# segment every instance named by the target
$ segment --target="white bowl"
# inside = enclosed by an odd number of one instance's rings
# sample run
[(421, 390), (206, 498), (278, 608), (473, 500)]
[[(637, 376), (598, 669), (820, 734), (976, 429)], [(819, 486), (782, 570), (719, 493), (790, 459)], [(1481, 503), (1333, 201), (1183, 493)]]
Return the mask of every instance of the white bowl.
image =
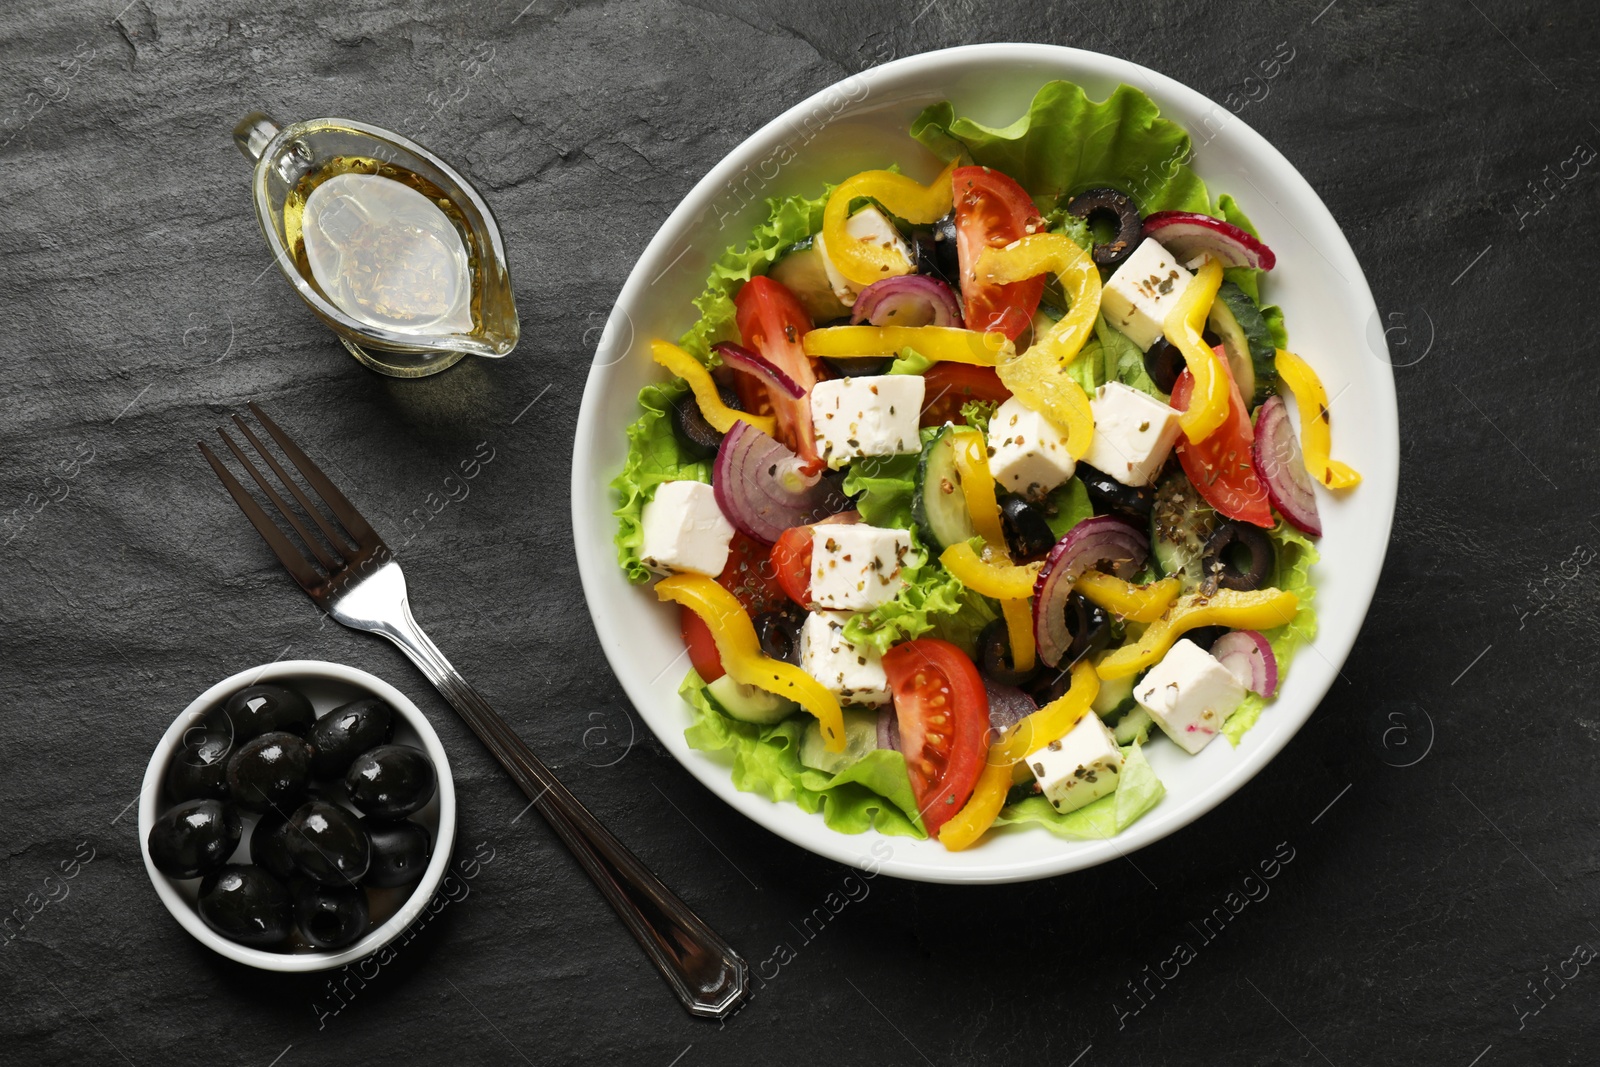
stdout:
[[(584, 589), (604, 650), (630, 699), (670, 752), (707, 787), (762, 826), (813, 852), (849, 864), (874, 863), (889, 875), (938, 882), (995, 883), (1046, 877), (1102, 863), (1156, 841), (1200, 817), (1242, 786), (1287, 744), (1326, 693), (1356, 638), (1379, 577), (1392, 521), (1398, 477), (1398, 430), (1394, 384), (1372, 295), (1350, 246), (1317, 194), (1279, 151), (1227, 110), (1172, 79), (1127, 61), (1081, 50), (1032, 44), (991, 44), (911, 56), (856, 75), (804, 101), (751, 136), (694, 187), (648, 246), (618, 297), (587, 382), (576, 434), (572, 485), (576, 549)], [(1196, 140), (1194, 167), (1213, 193), (1233, 193), (1279, 258), (1265, 295), (1284, 308), (1292, 344), (1320, 375), (1334, 406), (1334, 454), (1363, 473), (1362, 485), (1340, 497), (1318, 490), (1325, 531), (1317, 577), (1318, 636), (1294, 658), (1279, 696), (1236, 749), (1221, 740), (1192, 758), (1164, 739), (1154, 739), (1145, 752), (1168, 791), (1159, 805), (1115, 839), (1087, 842), (1061, 841), (1039, 827), (1004, 828), (966, 852), (949, 852), (936, 841), (837, 833), (797, 807), (734, 789), (725, 759), (689, 748), (682, 735), (692, 716), (675, 691), (686, 668), (675, 611), (626, 581), (614, 558), (614, 503), (607, 487), (627, 454), (623, 428), (637, 416), (636, 394), (645, 383), (665, 377), (645, 349), (651, 337), (675, 338), (696, 319), (692, 304), (715, 257), (730, 243), (742, 243), (765, 212), (763, 197), (818, 193), (823, 183), (894, 162), (923, 182), (933, 178), (942, 164), (906, 134), (911, 120), (928, 104), (950, 98), (959, 114), (1002, 126), (1021, 116), (1041, 83), (1059, 78), (1076, 82), (1101, 100), (1123, 81), (1145, 91)]]
[[(182, 712), (164, 734), (149, 762), (141, 791), (138, 827), (146, 868), (160, 898), (181, 926), (203, 944), (225, 957), (257, 968), (285, 972), (308, 972), (344, 966), (383, 948), (407, 928), (422, 913), (449, 868), (455, 833), (456, 809), (451, 770), (439, 737), (418, 708), (398, 690), (365, 671), (324, 661), (300, 660), (278, 662), (238, 673), (210, 687)], [(202, 921), (195, 906), (201, 879), (175, 880), (160, 872), (152, 862), (147, 841), (155, 818), (172, 803), (164, 796), (163, 783), (170, 760), (186, 732), (240, 689), (265, 682), (291, 685), (310, 700), (318, 717), (349, 701), (370, 696), (386, 702), (398, 715), (393, 742), (421, 748), (433, 763), (437, 779), (435, 798), (410, 818), (426, 828), (434, 841), (428, 868), (391, 915), (357, 941), (336, 951), (279, 951), (246, 946), (219, 935)], [(248, 863), (251, 828), (247, 827), (230, 862)]]

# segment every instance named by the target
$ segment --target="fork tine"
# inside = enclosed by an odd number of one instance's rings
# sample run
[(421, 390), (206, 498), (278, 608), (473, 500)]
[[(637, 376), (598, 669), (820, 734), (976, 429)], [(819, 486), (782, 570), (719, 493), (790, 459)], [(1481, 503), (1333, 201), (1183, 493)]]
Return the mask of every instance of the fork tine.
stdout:
[[(266, 496), (269, 502), (289, 524), (295, 533), (330, 574), (337, 570), (340, 564), (307, 530), (291, 509), (274, 489), (260, 470), (246, 455), (242, 449), (224, 428), (218, 427), (218, 433), (232, 454), (245, 468)], [(337, 549), (341, 544), (336, 539), (333, 543)]]
[(250, 402), (249, 408), (303, 478), (328, 506), (359, 548), (365, 549), (382, 543), (381, 539), (353, 505), (344, 495), (277, 424), (271, 420), (257, 404)]
[(199, 442), (200, 450), (236, 503), (298, 584), (309, 593), (325, 584), (324, 580), (310, 563), (281, 532), (255, 500), (204, 442)]
[(349, 556), (345, 541), (300, 488), (297, 482), (291, 478), (242, 418), (235, 414), (231, 417), (247, 440), (299, 503), (306, 513), (310, 515), (336, 553), (345, 556)]

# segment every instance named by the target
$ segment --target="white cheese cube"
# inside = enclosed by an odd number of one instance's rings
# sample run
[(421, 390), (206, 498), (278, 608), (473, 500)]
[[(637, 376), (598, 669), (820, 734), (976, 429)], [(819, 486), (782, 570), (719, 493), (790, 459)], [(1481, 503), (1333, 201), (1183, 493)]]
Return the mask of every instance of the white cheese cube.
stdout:
[(893, 598), (903, 584), (902, 573), (911, 545), (909, 532), (903, 530), (879, 528), (864, 524), (825, 524), (816, 527), (813, 534), (812, 566), (810, 586), (813, 601), (818, 607), (858, 611), (870, 610)]
[(641, 521), (643, 538), (639, 553), (645, 565), (657, 570), (686, 572), (716, 577), (725, 566), (734, 529), (717, 504), (711, 484), (690, 480), (664, 482), (657, 487), (653, 498), (643, 506)]
[(1108, 323), (1146, 350), (1163, 335), (1163, 319), (1178, 302), (1193, 277), (1166, 249), (1153, 239), (1146, 238), (1113, 274), (1102, 291), (1101, 310)]
[(1109, 382), (1099, 388), (1089, 402), (1094, 421), (1094, 431), (1090, 449), (1081, 461), (1130, 486), (1148, 486), (1160, 471), (1180, 431), (1178, 411), (1148, 394), (1120, 382)]
[[(845, 229), (850, 238), (858, 241), (875, 243), (900, 253), (895, 258), (903, 264), (883, 273), (882, 277), (886, 278), (912, 273), (915, 267), (911, 249), (890, 221), (876, 207), (869, 205), (848, 218)], [(864, 286), (858, 286), (846, 279), (833, 262), (820, 230), (814, 237), (814, 245), (821, 253), (821, 258), (828, 281), (835, 294), (846, 307), (852, 307), (856, 296)]]
[(1224, 722), (1244, 698), (1245, 688), (1235, 676), (1215, 658), (1187, 638), (1176, 643), (1163, 659), (1145, 675), (1134, 691), (1135, 701), (1146, 709), (1165, 734), (1191, 754), (1198, 753), (1219, 733)]
[(987, 440), (991, 474), (1007, 490), (1037, 499), (1069, 479), (1075, 471), (1075, 461), (1067, 446), (1067, 435), (1043, 415), (1026, 406), (1019, 398), (1012, 397), (999, 406), (989, 424)]
[(851, 617), (850, 612), (820, 611), (809, 614), (800, 631), (800, 667), (845, 703), (875, 706), (889, 703), (888, 682), (878, 654), (870, 648), (857, 648), (844, 638), (844, 625)]
[(1045, 796), (1059, 813), (1067, 813), (1116, 790), (1124, 760), (1114, 736), (1097, 714), (1090, 711), (1062, 738), (1029, 755), (1025, 761)]
[(857, 457), (889, 455), (920, 451), (919, 423), (925, 387), (922, 375), (902, 374), (832, 379), (816, 383), (811, 392), (811, 412), (820, 453), (832, 468), (838, 468)]

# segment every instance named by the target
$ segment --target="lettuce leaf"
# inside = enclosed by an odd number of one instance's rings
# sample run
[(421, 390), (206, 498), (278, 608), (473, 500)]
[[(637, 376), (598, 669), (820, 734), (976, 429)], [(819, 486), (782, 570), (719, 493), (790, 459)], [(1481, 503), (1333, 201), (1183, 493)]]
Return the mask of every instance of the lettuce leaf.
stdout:
[(1121, 382), (1165, 402), (1169, 398), (1157, 388), (1144, 366), (1144, 353), (1135, 342), (1110, 325), (1103, 316), (1097, 317), (1093, 335), (1084, 345), (1076, 359), (1068, 367), (1067, 372), (1088, 394), (1109, 381)]
[(797, 749), (807, 720), (800, 714), (768, 727), (747, 723), (726, 716), (696, 672), (691, 670), (678, 690), (695, 715), (684, 734), (692, 749), (729, 754), (733, 781), (739, 790), (756, 793), (776, 802), (792, 801), (809, 813), (821, 812), (828, 828), (853, 835), (874, 828), (885, 834), (925, 838), (903, 755), (896, 751), (878, 750), (834, 776), (801, 765)]
[(856, 508), (865, 522), (875, 526), (909, 529), (914, 525), (912, 509), (919, 454), (901, 454), (889, 456), (859, 458), (849, 463), (842, 485), (846, 495), (857, 497)]
[[(1259, 239), (1259, 234), (1247, 216), (1229, 194), (1222, 194), (1211, 214), (1237, 226)], [(1262, 304), (1258, 287), (1264, 271), (1246, 267), (1226, 268), (1224, 274), (1225, 280), (1232, 281), (1258, 305)], [(1288, 348), (1288, 341), (1281, 308), (1275, 305), (1268, 305), (1260, 308), (1276, 347)]]
[(967, 425), (975, 429), (981, 434), (987, 435), (990, 422), (1000, 403), (994, 401), (976, 400), (969, 400), (960, 407), (960, 413)]
[[(1297, 650), (1316, 635), (1316, 620), (1313, 602), (1315, 590), (1310, 571), (1320, 557), (1310, 538), (1281, 520), (1270, 534), (1277, 550), (1277, 570), (1271, 585), (1297, 595), (1300, 605), (1294, 618), (1284, 626), (1265, 631), (1277, 662), (1280, 679), (1284, 676)], [(1269, 702), (1257, 694), (1249, 693), (1223, 726), (1223, 733), (1236, 747), (1245, 733), (1256, 724)]]
[(1062, 815), (1041, 795), (1031, 796), (1003, 808), (994, 825), (1038, 824), (1059, 837), (1075, 840), (1092, 840), (1109, 838), (1124, 830), (1156, 805), (1164, 795), (1165, 788), (1148, 764), (1139, 744), (1123, 749), (1124, 763), (1116, 791), (1070, 813)]
[(1085, 485), (1079, 477), (1073, 477), (1051, 492), (1047, 500), (1047, 523), (1055, 537), (1059, 540), (1076, 525), (1093, 516), (1093, 507)]
[(903, 585), (892, 599), (874, 609), (852, 616), (845, 626), (844, 637), (853, 644), (872, 648), (881, 654), (897, 643), (926, 635), (952, 642), (970, 656), (975, 656), (978, 636), (986, 625), (999, 616), (994, 603), (967, 588), (930, 555), (913, 528), (911, 535), (913, 547), (902, 570)]
[(673, 405), (688, 394), (688, 386), (681, 378), (658, 385), (647, 385), (638, 395), (643, 414), (628, 427), (629, 451), (622, 470), (610, 485), (622, 502), (614, 513), (619, 522), (615, 540), (619, 562), (631, 582), (645, 582), (653, 573), (640, 561), (639, 550), (642, 543), (641, 511), (661, 483), (676, 480), (711, 481), (711, 465), (709, 461), (691, 458), (685, 454), (672, 427), (670, 413)]

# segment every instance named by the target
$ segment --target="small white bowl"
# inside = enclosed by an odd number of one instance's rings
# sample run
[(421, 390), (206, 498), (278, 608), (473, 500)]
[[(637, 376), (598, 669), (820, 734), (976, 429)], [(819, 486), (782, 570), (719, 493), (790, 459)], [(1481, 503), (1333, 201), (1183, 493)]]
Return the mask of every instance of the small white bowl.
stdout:
[[(387, 945), (416, 920), (438, 888), (451, 862), (456, 820), (455, 796), (449, 762), (437, 734), (418, 708), (398, 690), (365, 671), (324, 661), (301, 660), (277, 662), (238, 673), (212, 686), (192, 702), (166, 731), (149, 762), (141, 791), (138, 830), (146, 868), (157, 893), (177, 921), (200, 942), (225, 957), (260, 969), (284, 972), (308, 972), (340, 967), (357, 961)], [(393, 913), (357, 941), (336, 951), (281, 951), (250, 947), (228, 939), (207, 927), (196, 908), (200, 879), (173, 879), (158, 871), (151, 858), (147, 840), (156, 817), (172, 803), (164, 797), (164, 779), (172, 756), (186, 733), (241, 688), (264, 683), (290, 684), (310, 700), (318, 717), (349, 701), (370, 696), (386, 702), (398, 715), (393, 742), (421, 748), (433, 763), (438, 783), (434, 798), (411, 818), (429, 831), (434, 845), (428, 868)], [(248, 863), (251, 826), (247, 826), (229, 862)]]

